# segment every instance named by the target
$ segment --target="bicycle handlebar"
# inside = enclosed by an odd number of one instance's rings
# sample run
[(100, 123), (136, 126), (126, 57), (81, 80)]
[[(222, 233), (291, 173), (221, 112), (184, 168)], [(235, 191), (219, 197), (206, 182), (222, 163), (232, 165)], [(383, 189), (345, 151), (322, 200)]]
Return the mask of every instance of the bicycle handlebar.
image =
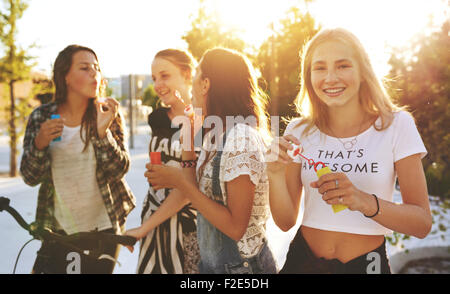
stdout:
[[(41, 226), (36, 222), (29, 224), (24, 220), (20, 213), (10, 206), (10, 199), (4, 197), (0, 197), (0, 212), (5, 210), (14, 217), (18, 224), (32, 235), (33, 239), (37, 239), (43, 241), (55, 242), (66, 248), (83, 255), (92, 260), (108, 259), (120, 265), (120, 263), (113, 257), (107, 254), (104, 254), (104, 243), (107, 243), (116, 245), (121, 244), (127, 246), (134, 246), (137, 241), (137, 239), (131, 236), (126, 236), (100, 232), (96, 231), (86, 232), (81, 232), (69, 235), (63, 235), (53, 232), (49, 229)], [(14, 274), (23, 246), (17, 258), (13, 273)], [(25, 244), (26, 246), (31, 240)]]
[(48, 230), (44, 230), (44, 238), (50, 239), (54, 239), (58, 241), (67, 242), (73, 242), (82, 241), (88, 243), (96, 243), (100, 240), (110, 243), (126, 245), (127, 246), (134, 246), (137, 241), (134, 237), (122, 235), (117, 235), (108, 233), (104, 233), (95, 231), (89, 232), (81, 232), (65, 236), (57, 234)]
[(131, 236), (118, 235), (94, 231), (90, 232), (81, 232), (65, 236), (55, 233), (48, 229), (27, 224), (21, 215), (13, 208), (9, 204), (11, 200), (5, 197), (0, 197), (0, 213), (4, 210), (11, 214), (21, 227), (28, 231), (31, 235), (37, 239), (46, 240), (54, 240), (58, 242), (64, 243), (64, 245), (80, 250), (73, 245), (66, 243), (71, 243), (75, 241), (85, 241), (91, 243), (97, 242), (101, 240), (109, 243), (126, 245), (127, 246), (134, 246), (137, 241), (137, 239)]
[(4, 197), (0, 197), (0, 212), (4, 211), (5, 210), (10, 214), (11, 214), (21, 227), (30, 232), (31, 233), (30, 229), (30, 225), (28, 225), (26, 221), (23, 218), (15, 209), (10, 206), (9, 205), (10, 201), (9, 199)]
[(9, 208), (10, 199), (9, 199), (5, 197), (0, 197), (0, 212), (1, 212), (7, 208), (8, 206)]

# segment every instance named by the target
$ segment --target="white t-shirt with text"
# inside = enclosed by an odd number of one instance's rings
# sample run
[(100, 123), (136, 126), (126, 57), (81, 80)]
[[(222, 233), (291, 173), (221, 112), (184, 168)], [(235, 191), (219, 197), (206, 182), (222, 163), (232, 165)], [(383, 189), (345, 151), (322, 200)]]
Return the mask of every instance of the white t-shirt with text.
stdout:
[[(388, 128), (382, 131), (377, 131), (373, 126), (356, 136), (356, 144), (347, 151), (342, 144), (355, 138), (335, 138), (322, 133), (316, 128), (306, 137), (301, 136), (307, 124), (297, 126), (300, 120), (296, 119), (290, 122), (285, 131), (285, 135), (291, 134), (300, 140), (304, 150), (303, 155), (308, 158), (325, 163), (334, 172), (344, 172), (356, 188), (369, 194), (375, 194), (378, 198), (392, 202), (394, 189), (397, 176), (394, 167), (395, 162), (411, 155), (420, 153), (422, 159), (427, 152), (411, 115), (403, 110), (394, 114), (393, 122)], [(392, 234), (391, 230), (384, 227), (373, 220), (364, 216), (361, 212), (347, 209), (337, 213), (333, 212), (331, 206), (324, 201), (317, 188), (311, 188), (309, 183), (319, 180), (313, 166), (297, 155), (293, 161), (301, 164), (301, 179), (304, 191), (304, 213), (302, 225), (309, 227), (323, 230), (368, 235), (383, 235)], [(377, 127), (382, 124), (379, 117), (376, 122)]]

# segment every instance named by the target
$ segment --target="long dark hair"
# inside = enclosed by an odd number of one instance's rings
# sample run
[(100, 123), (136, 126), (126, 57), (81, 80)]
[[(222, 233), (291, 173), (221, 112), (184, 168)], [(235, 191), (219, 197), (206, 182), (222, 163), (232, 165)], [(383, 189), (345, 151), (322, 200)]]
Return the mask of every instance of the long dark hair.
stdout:
[[(59, 105), (66, 103), (67, 99), (67, 87), (65, 78), (71, 68), (74, 54), (80, 51), (87, 51), (93, 54), (98, 63), (98, 59), (96, 53), (90, 48), (78, 45), (69, 45), (59, 53), (55, 61), (53, 69), (53, 80), (55, 87), (55, 93), (52, 101)], [(89, 144), (91, 135), (98, 137), (96, 123), (97, 125), (97, 112), (94, 104), (95, 96), (88, 100), (88, 106), (83, 116), (80, 131), (80, 136), (85, 145), (83, 151), (85, 151)], [(122, 130), (121, 119), (117, 116), (116, 120)], [(83, 135), (83, 129), (84, 131), (84, 138)], [(104, 93), (100, 93), (102, 96)]]
[[(201, 79), (209, 78), (210, 84), (206, 100), (206, 111), (205, 116), (209, 116), (213, 115), (221, 118), (222, 122), (226, 123), (226, 117), (235, 117), (242, 116), (245, 120), (250, 117), (254, 117), (256, 125), (251, 125), (258, 130), (263, 137), (267, 139), (269, 133), (268, 131), (266, 107), (267, 103), (266, 95), (259, 87), (254, 69), (249, 60), (242, 54), (234, 50), (222, 48), (215, 48), (207, 51), (203, 56), (199, 66), (202, 73)], [(211, 157), (211, 153), (207, 152), (206, 159), (200, 168), (200, 178), (205, 165)], [(226, 125), (224, 130), (234, 127)]]
[(267, 103), (266, 95), (259, 87), (254, 69), (247, 57), (240, 53), (234, 50), (222, 48), (215, 48), (207, 51), (203, 56), (200, 65), (203, 79), (207, 78), (211, 81), (206, 101), (206, 116), (214, 115), (220, 117), (224, 123), (227, 116), (243, 116), (245, 119), (251, 116), (255, 117), (256, 121), (256, 127), (261, 131), (268, 131), (266, 107)]

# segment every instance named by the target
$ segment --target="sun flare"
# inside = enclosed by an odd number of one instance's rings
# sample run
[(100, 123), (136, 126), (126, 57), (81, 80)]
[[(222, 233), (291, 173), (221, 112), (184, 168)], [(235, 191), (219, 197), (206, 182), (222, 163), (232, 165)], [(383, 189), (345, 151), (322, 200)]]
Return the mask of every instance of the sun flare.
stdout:
[(213, 0), (206, 3), (209, 3), (209, 7), (218, 17), (218, 21), (226, 28), (235, 30), (246, 43), (252, 46), (258, 47), (271, 33), (270, 22), (276, 22), (282, 18), (287, 8), (290, 8), (289, 3), (294, 5), (296, 1), (273, 1), (267, 0), (253, 1), (231, 0), (225, 1)]
[(280, 20), (286, 17), (286, 11), (293, 6), (297, 7), (305, 13), (309, 12), (322, 27), (342, 27), (348, 29), (357, 35), (372, 58), (372, 62), (377, 73), (381, 76), (386, 75), (389, 69), (387, 61), (391, 53), (390, 48), (404, 46), (418, 33), (428, 33), (425, 28), (430, 24), (441, 24), (448, 16), (449, 8), (445, 9), (442, 1), (438, 0), (426, 1), (415, 0), (407, 1), (400, 1), (380, 0), (371, 2), (367, 1), (345, 0), (336, 1), (330, 0), (316, 0), (306, 5), (301, 1), (295, 1), (281, 0), (277, 1), (263, 0), (258, 1), (242, 0), (211, 0), (206, 2), (225, 29), (234, 29), (248, 45), (254, 46), (256, 50), (273, 32), (270, 27), (273, 22), (276, 27)]

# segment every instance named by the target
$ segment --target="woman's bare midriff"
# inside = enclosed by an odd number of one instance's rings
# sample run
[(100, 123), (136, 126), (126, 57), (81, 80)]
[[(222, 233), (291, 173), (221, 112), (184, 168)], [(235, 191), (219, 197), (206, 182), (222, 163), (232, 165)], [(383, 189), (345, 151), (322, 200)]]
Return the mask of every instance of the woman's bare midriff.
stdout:
[(363, 235), (346, 233), (340, 232), (326, 231), (305, 226), (301, 226), (302, 234), (308, 245), (316, 257), (328, 259), (337, 259), (344, 263), (356, 258), (373, 250), (381, 246), (384, 241), (384, 235)]

